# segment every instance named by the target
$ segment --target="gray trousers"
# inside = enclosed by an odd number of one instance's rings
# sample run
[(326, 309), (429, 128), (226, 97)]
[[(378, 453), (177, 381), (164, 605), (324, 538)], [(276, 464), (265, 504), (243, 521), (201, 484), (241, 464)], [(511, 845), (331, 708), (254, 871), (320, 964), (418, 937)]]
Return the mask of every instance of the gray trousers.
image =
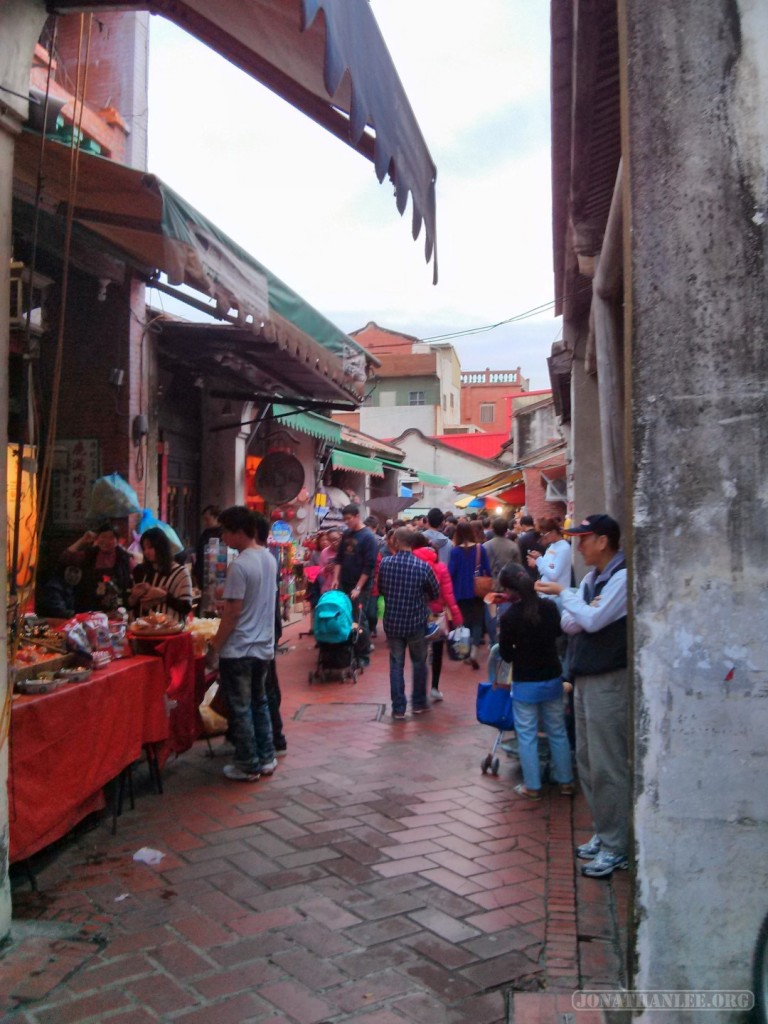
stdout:
[(574, 709), (576, 733), (576, 762), (580, 782), (592, 815), (595, 832), (608, 850), (625, 854), (628, 850), (628, 823), (630, 802), (629, 717), (628, 669), (622, 669), (597, 675), (577, 677), (574, 692)]

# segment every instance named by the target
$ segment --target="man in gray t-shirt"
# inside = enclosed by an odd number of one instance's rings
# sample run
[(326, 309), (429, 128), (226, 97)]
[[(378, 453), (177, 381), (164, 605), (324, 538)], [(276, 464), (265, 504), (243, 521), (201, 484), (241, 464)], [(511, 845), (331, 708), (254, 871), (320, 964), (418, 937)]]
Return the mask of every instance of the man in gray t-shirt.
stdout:
[(274, 654), (275, 601), (277, 582), (277, 563), (265, 546), (269, 527), (264, 517), (242, 506), (233, 506), (220, 514), (223, 542), (238, 551), (238, 556), (229, 567), (224, 588), (220, 625), (211, 645), (219, 654), (219, 681), (229, 708), (229, 729), (235, 748), (234, 764), (225, 766), (224, 775), (234, 781), (255, 781), (263, 774), (272, 774), (277, 764), (265, 685), (268, 668)]

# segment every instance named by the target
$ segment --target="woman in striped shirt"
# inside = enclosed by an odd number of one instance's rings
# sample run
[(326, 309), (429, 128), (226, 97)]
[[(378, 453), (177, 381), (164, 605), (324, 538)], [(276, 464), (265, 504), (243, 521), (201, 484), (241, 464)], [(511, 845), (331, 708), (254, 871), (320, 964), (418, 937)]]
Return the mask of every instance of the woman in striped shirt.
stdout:
[(152, 527), (141, 535), (141, 546), (144, 560), (134, 570), (134, 583), (128, 603), (136, 617), (154, 613), (166, 614), (169, 624), (184, 622), (192, 607), (192, 582), (188, 567), (174, 563), (168, 538), (160, 527)]

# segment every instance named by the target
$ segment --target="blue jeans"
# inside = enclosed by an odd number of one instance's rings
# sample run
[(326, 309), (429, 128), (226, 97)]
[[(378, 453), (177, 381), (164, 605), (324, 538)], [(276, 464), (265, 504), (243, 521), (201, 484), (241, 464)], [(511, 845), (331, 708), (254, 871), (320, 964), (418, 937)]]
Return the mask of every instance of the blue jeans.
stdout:
[(427, 706), (426, 684), (427, 680), (427, 655), (424, 629), (406, 636), (387, 635), (390, 657), (390, 681), (392, 710), (393, 714), (406, 712), (406, 703), (404, 672), (406, 647), (409, 652), (412, 664), (413, 676), (413, 685), (411, 703), (413, 708), (423, 708)]
[(559, 784), (567, 784), (573, 781), (572, 757), (565, 726), (563, 698), (537, 703), (530, 703), (516, 700), (512, 697), (515, 722), (515, 730), (518, 741), (518, 752), (525, 787), (530, 790), (541, 789), (541, 775), (538, 748), (538, 733), (540, 716), (543, 729), (549, 740), (555, 779)]
[(235, 748), (234, 763), (241, 770), (249, 772), (258, 771), (260, 764), (270, 762), (275, 756), (272, 728), (269, 707), (265, 690), (269, 661), (250, 657), (237, 658), (221, 658), (219, 664), (219, 681), (229, 709), (229, 732)]

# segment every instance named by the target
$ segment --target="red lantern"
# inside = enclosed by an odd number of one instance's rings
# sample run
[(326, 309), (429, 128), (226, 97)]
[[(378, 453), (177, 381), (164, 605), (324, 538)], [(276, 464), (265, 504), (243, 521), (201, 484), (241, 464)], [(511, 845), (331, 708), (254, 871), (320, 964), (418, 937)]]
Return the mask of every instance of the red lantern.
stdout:
[(287, 520), (291, 520), (295, 518), (296, 514), (296, 510), (292, 507), (288, 507), (285, 511), (285, 516), (283, 517)]
[(281, 508), (277, 508), (272, 511), (271, 516), (271, 521), (277, 521), (283, 518), (283, 513)]

